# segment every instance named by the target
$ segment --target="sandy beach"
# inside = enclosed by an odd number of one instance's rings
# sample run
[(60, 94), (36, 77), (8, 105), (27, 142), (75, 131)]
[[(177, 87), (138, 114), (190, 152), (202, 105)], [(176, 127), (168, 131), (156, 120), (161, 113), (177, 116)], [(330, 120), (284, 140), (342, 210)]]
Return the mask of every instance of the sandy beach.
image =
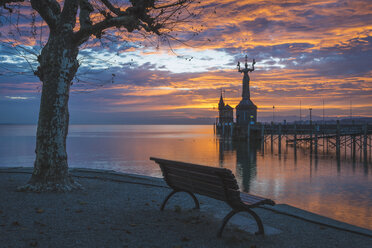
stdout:
[(201, 205), (201, 210), (194, 210), (192, 199), (181, 193), (172, 198), (163, 213), (159, 209), (162, 201), (170, 191), (162, 179), (101, 170), (71, 169), (71, 174), (84, 186), (85, 190), (69, 193), (25, 193), (16, 191), (17, 186), (25, 184), (30, 176), (31, 168), (1, 168), (0, 173), (0, 247), (163, 247), (179, 248), (192, 247), (353, 247), (372, 247), (372, 231), (333, 220), (280, 203), (271, 208), (256, 208), (256, 212), (261, 216), (265, 227), (266, 236), (255, 236), (256, 224), (248, 215), (239, 214), (233, 218), (224, 231), (222, 238), (217, 238), (216, 233), (223, 217), (231, 210), (225, 203), (198, 195)]

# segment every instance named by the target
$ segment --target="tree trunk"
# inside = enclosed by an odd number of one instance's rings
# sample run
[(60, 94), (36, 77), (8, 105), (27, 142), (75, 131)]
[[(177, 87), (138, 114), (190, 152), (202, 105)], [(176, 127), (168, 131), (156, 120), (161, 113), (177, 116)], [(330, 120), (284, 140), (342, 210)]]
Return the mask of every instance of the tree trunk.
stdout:
[(35, 152), (36, 156), (33, 173), (29, 183), (18, 190), (35, 191), (69, 191), (82, 187), (70, 177), (68, 169), (66, 146), (66, 139), (68, 131), (69, 120), (68, 103), (71, 82), (75, 75), (79, 65), (77, 60), (78, 48), (71, 40), (72, 36), (63, 32), (58, 34), (51, 34), (47, 43), (38, 59), (40, 64), (38, 70), (35, 74), (39, 77), (43, 84), (37, 132), (36, 148)]

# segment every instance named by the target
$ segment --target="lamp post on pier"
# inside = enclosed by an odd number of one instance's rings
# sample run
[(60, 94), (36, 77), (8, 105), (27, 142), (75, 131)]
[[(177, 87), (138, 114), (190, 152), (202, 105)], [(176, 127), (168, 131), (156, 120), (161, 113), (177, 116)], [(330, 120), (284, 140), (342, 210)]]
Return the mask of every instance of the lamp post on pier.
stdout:
[(312, 125), (312, 108), (309, 108), (310, 114), (310, 125)]

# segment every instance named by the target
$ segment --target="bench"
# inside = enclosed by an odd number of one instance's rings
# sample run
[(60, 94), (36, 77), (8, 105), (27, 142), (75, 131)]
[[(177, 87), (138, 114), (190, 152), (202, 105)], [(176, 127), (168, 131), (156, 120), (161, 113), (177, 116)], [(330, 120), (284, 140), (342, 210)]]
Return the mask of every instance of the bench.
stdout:
[(162, 212), (168, 200), (177, 192), (186, 192), (193, 198), (196, 210), (200, 208), (199, 203), (194, 194), (198, 194), (202, 195), (226, 202), (232, 209), (224, 218), (221, 226), (217, 234), (217, 237), (221, 237), (225, 226), (231, 217), (240, 212), (247, 212), (254, 217), (258, 227), (258, 232), (255, 234), (264, 234), (264, 228), (260, 217), (251, 209), (264, 204), (275, 205), (275, 201), (246, 193), (240, 192), (236, 179), (231, 170), (224, 168), (211, 167), (188, 163), (150, 157), (150, 160), (152, 160), (159, 164), (163, 174), (164, 180), (173, 191), (167, 196), (161, 206), (161, 210)]

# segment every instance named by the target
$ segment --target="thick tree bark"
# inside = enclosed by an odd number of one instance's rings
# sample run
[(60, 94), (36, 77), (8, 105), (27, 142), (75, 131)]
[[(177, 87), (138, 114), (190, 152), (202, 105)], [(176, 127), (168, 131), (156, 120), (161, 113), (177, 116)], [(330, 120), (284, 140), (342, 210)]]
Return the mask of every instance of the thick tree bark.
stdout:
[(37, 74), (43, 84), (38, 124), (36, 146), (36, 157), (33, 174), (27, 185), (23, 186), (20, 190), (35, 191), (68, 191), (82, 187), (72, 179), (68, 172), (68, 168), (66, 146), (66, 139), (68, 131), (69, 122), (68, 101), (71, 82), (75, 75), (78, 68), (77, 53), (78, 55), (78, 47), (72, 41), (72, 32), (70, 33), (50, 34), (49, 40), (38, 59), (40, 64)]

